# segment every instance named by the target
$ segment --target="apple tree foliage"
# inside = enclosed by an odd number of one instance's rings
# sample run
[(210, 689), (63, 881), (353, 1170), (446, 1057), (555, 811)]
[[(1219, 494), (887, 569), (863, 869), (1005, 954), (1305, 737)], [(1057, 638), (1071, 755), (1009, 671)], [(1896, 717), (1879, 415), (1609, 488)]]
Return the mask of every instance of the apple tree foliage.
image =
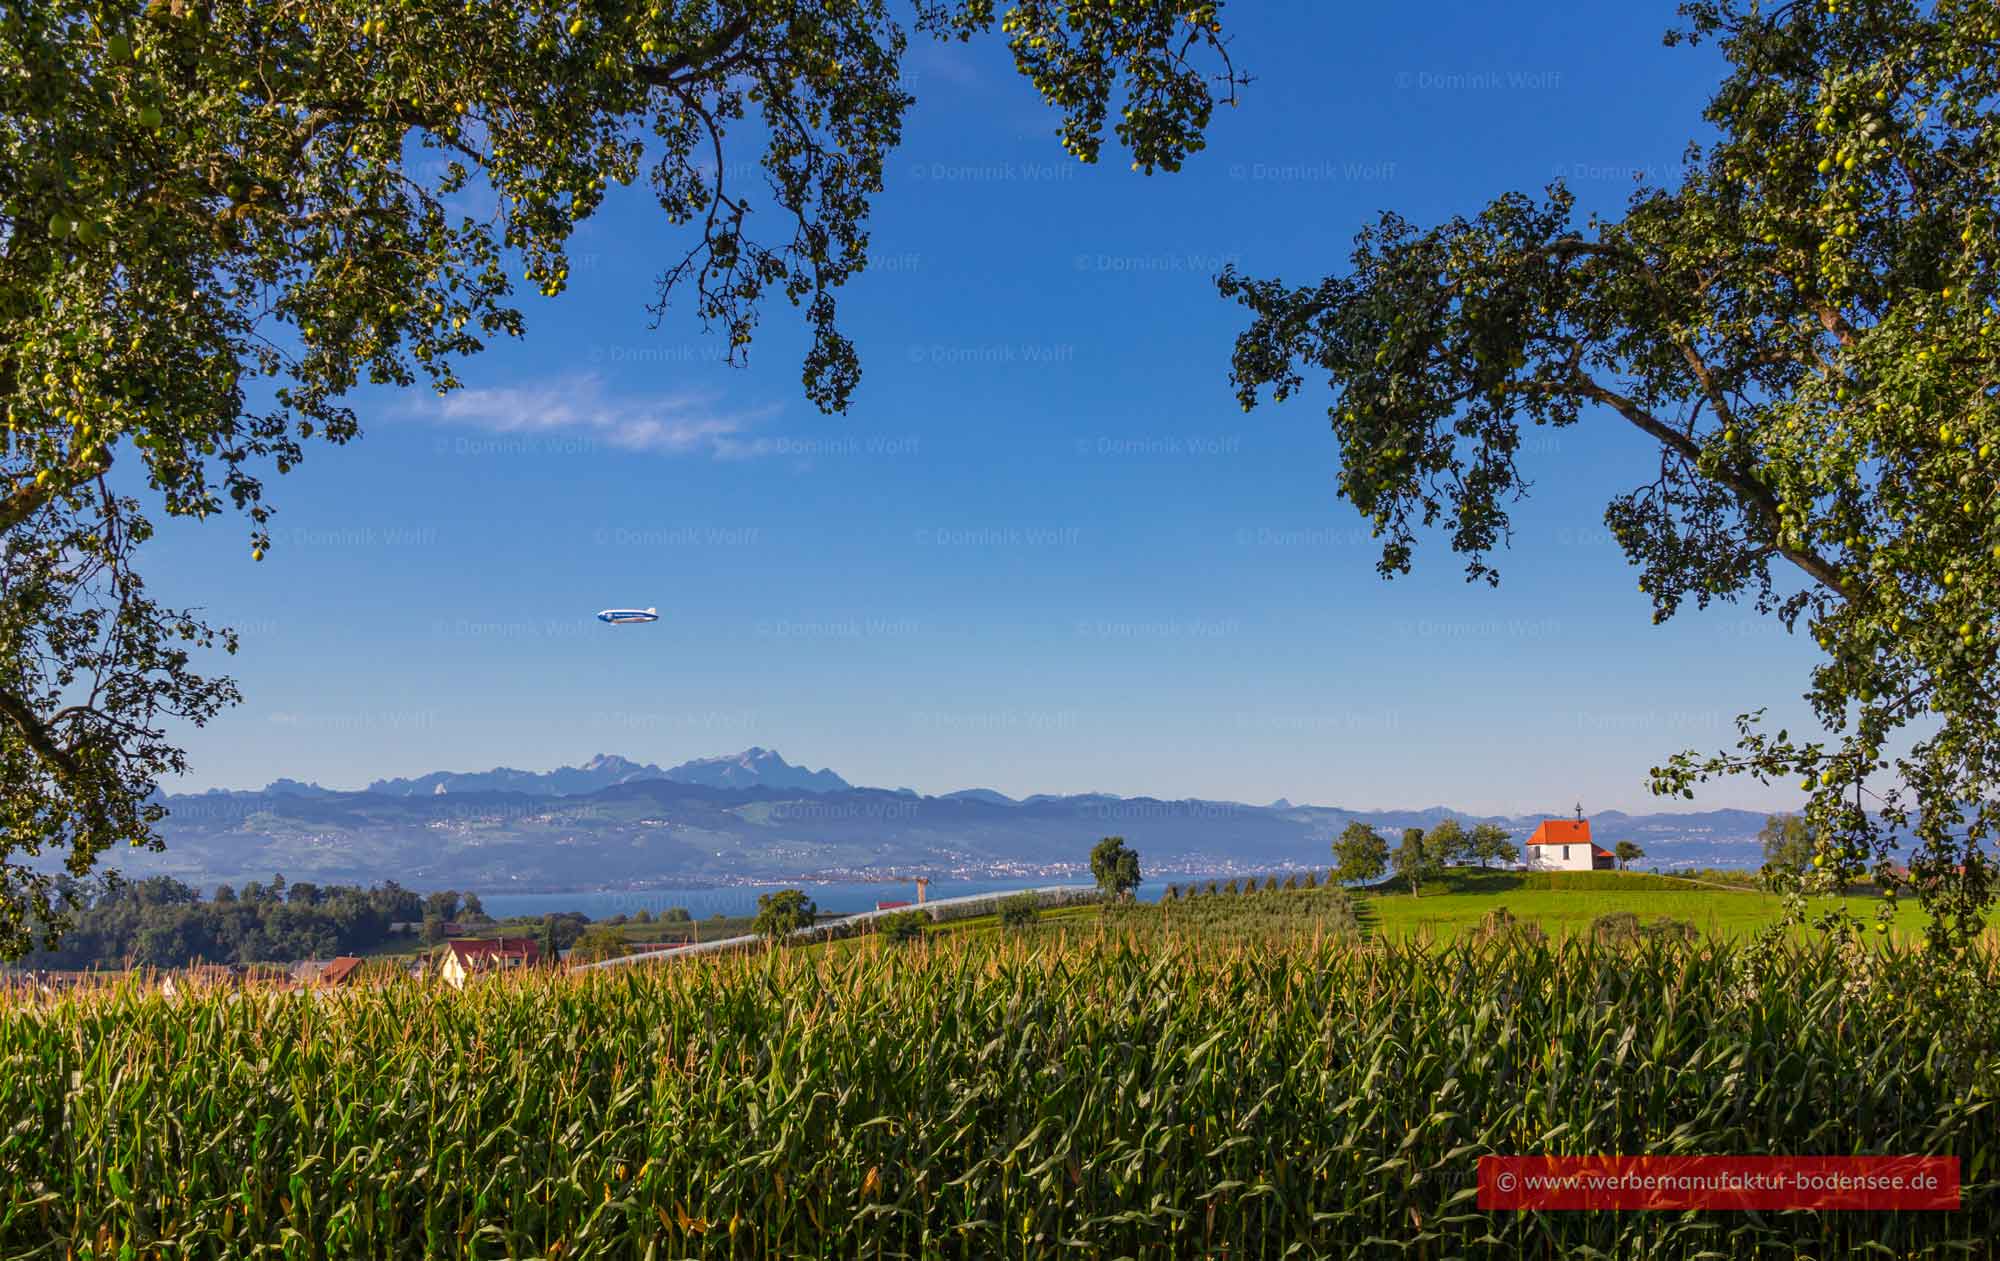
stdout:
[(360, 431), (345, 398), (360, 384), (453, 390), (463, 359), (524, 330), (516, 285), (554, 296), (566, 287), (569, 237), (620, 185), (641, 184), (658, 204), (663, 254), (654, 315), (689, 310), (742, 360), (764, 305), (777, 298), (801, 309), (813, 337), (802, 368), (805, 395), (824, 410), (843, 409), (858, 383), (859, 356), (836, 322), (836, 294), (867, 264), (869, 210), (911, 104), (901, 67), (911, 39), (1000, 39), (1051, 108), (1065, 150), (1093, 162), (1111, 133), (1140, 170), (1174, 170), (1199, 147), (1213, 109), (1244, 81), (1231, 64), (1212, 0), (671, 0), (27, 0), (0, 6), (0, 640), (0, 956), (14, 956), (64, 919), (53, 859), (79, 877), (113, 844), (159, 847), (157, 782), (187, 766), (171, 731), (209, 719), (238, 696), (229, 680), (196, 672), (198, 654), (236, 642), (197, 612), (164, 608), (148, 595), (135, 559), (157, 518), (242, 513), (256, 559), (271, 547), (268, 479), (297, 465), (313, 441), (345, 443)]
[(1235, 345), (1232, 376), (1244, 406), (1300, 392), (1310, 371), (1332, 385), (1331, 424), (1342, 454), (1338, 488), (1382, 538), (1381, 574), (1406, 573), (1420, 529), (1443, 531), (1473, 580), (1497, 581), (1493, 552), (1509, 540), (1509, 505), (1529, 490), (1528, 440), (1538, 427), (1632, 426), (1655, 453), (1605, 515), (1659, 621), (1719, 601), (1744, 601), (1818, 643), (1808, 696), (1824, 738), (1771, 730), (1760, 712), (1742, 717), (1735, 749), (1677, 754), (1651, 773), (1655, 793), (1692, 797), (1695, 784), (1731, 774), (1801, 784), (1816, 850), (1806, 890), (1829, 890), (1874, 868), (1885, 884), (1901, 875), (1888, 858), (1900, 835), (1936, 947), (1955, 948), (1977, 933), (1995, 892), (1992, 842), (2000, 815), (2000, 279), (2000, 9), (1990, 0), (1842, 0), (1762, 4), (1704, 0), (1684, 5), (1669, 43), (1716, 42), (1728, 69), (1706, 112), (1710, 138), (1689, 148), (1677, 187), (1637, 187), (1620, 217), (1578, 217), (1568, 190), (1504, 194), (1477, 214), (1424, 228), (1388, 213), (1358, 235), (1348, 270), (1304, 287), (1227, 272), (1218, 283), (1252, 318)]

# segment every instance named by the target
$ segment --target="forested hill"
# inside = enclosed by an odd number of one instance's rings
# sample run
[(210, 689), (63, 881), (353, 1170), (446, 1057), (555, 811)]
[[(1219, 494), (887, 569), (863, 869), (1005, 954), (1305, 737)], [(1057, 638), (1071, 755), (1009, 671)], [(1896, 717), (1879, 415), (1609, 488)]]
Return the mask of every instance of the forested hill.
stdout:
[(281, 877), (218, 888), (211, 897), (176, 879), (157, 877), (121, 884), (65, 882), (64, 889), (73, 908), (74, 924), (58, 950), (36, 952), (22, 962), (29, 968), (79, 968), (130, 963), (166, 968), (197, 962), (284, 962), (366, 952), (391, 940), (391, 925), (410, 923), (438, 925), (455, 917), (482, 917), (478, 896), (448, 891), (421, 894), (390, 881), (370, 887), (290, 882)]

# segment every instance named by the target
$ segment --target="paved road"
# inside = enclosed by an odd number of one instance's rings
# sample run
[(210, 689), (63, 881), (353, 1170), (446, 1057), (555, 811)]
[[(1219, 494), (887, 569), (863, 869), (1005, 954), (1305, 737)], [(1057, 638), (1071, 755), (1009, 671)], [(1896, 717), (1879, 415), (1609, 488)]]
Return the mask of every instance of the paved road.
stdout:
[[(931, 900), (919, 907), (859, 912), (839, 920), (802, 929), (792, 935), (791, 941), (811, 941), (900, 910), (920, 909), (939, 922), (988, 913), (1004, 900), (1022, 893), (1033, 893), (1044, 908), (1098, 900), (1098, 891), (1094, 885), (1067, 885), (1026, 888)], [(751, 933), (667, 950), (651, 951), (578, 966), (575, 971), (612, 968), (744, 949), (761, 944), (762, 938)]]

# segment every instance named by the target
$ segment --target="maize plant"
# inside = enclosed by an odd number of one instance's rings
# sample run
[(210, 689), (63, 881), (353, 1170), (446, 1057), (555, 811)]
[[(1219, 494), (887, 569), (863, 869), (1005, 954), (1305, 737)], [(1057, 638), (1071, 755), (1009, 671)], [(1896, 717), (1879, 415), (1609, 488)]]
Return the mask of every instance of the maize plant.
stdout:
[[(1357, 947), (1331, 936), (1287, 942), (1109, 929), (1075, 937), (969, 936), (910, 951), (864, 941), (851, 950), (792, 950), (585, 974), (503, 977), (456, 992), (408, 982), (330, 993), (232, 988), (165, 996), (137, 985), (0, 1000), (0, 1256), (16, 1258), (664, 1258), (1420, 1257), (1795, 1258), (1986, 1255), (2000, 1223), (2000, 1017), (1993, 974), (1944, 1007), (1926, 996), (1922, 958), (1892, 951), (1845, 958), (1795, 948), (1755, 959), (1728, 945)], [(1964, 1206), (1958, 1213), (1486, 1213), (1477, 1208), (1473, 1170), (1483, 1154), (1931, 1154), (1960, 1158)]]

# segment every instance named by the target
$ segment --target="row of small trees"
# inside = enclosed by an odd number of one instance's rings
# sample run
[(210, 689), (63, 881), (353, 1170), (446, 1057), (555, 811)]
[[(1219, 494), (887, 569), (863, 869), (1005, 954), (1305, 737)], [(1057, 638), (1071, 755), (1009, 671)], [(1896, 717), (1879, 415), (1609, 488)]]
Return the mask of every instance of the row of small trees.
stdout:
[[(1336, 863), (1334, 878), (1341, 883), (1370, 883), (1392, 869), (1398, 878), (1407, 881), (1413, 894), (1419, 893), (1422, 882), (1438, 878), (1448, 866), (1507, 864), (1518, 861), (1521, 853), (1506, 831), (1494, 823), (1481, 823), (1468, 830), (1455, 819), (1448, 818), (1429, 829), (1405, 827), (1400, 844), (1392, 851), (1387, 840), (1374, 828), (1358, 821), (1351, 822), (1332, 845)], [(1631, 841), (1620, 841), (1614, 851), (1621, 868), (1644, 855), (1644, 851)]]
[[(1260, 878), (1254, 876), (1222, 880), (1212, 879), (1205, 882), (1173, 883), (1168, 885), (1163, 900), (1171, 901), (1204, 896), (1232, 896), (1257, 892), (1312, 890), (1320, 886), (1319, 872), (1310, 871), (1288, 873), (1282, 877), (1273, 873)], [(1327, 883), (1331, 886), (1338, 883), (1334, 873), (1328, 872)]]
[(1456, 820), (1447, 818), (1427, 831), (1418, 827), (1404, 828), (1401, 843), (1392, 851), (1386, 839), (1374, 828), (1358, 821), (1351, 822), (1333, 844), (1336, 879), (1343, 883), (1367, 883), (1380, 879), (1390, 868), (1417, 893), (1423, 881), (1437, 878), (1447, 866), (1515, 862), (1520, 852), (1506, 831), (1492, 823), (1479, 824), (1468, 831)]

